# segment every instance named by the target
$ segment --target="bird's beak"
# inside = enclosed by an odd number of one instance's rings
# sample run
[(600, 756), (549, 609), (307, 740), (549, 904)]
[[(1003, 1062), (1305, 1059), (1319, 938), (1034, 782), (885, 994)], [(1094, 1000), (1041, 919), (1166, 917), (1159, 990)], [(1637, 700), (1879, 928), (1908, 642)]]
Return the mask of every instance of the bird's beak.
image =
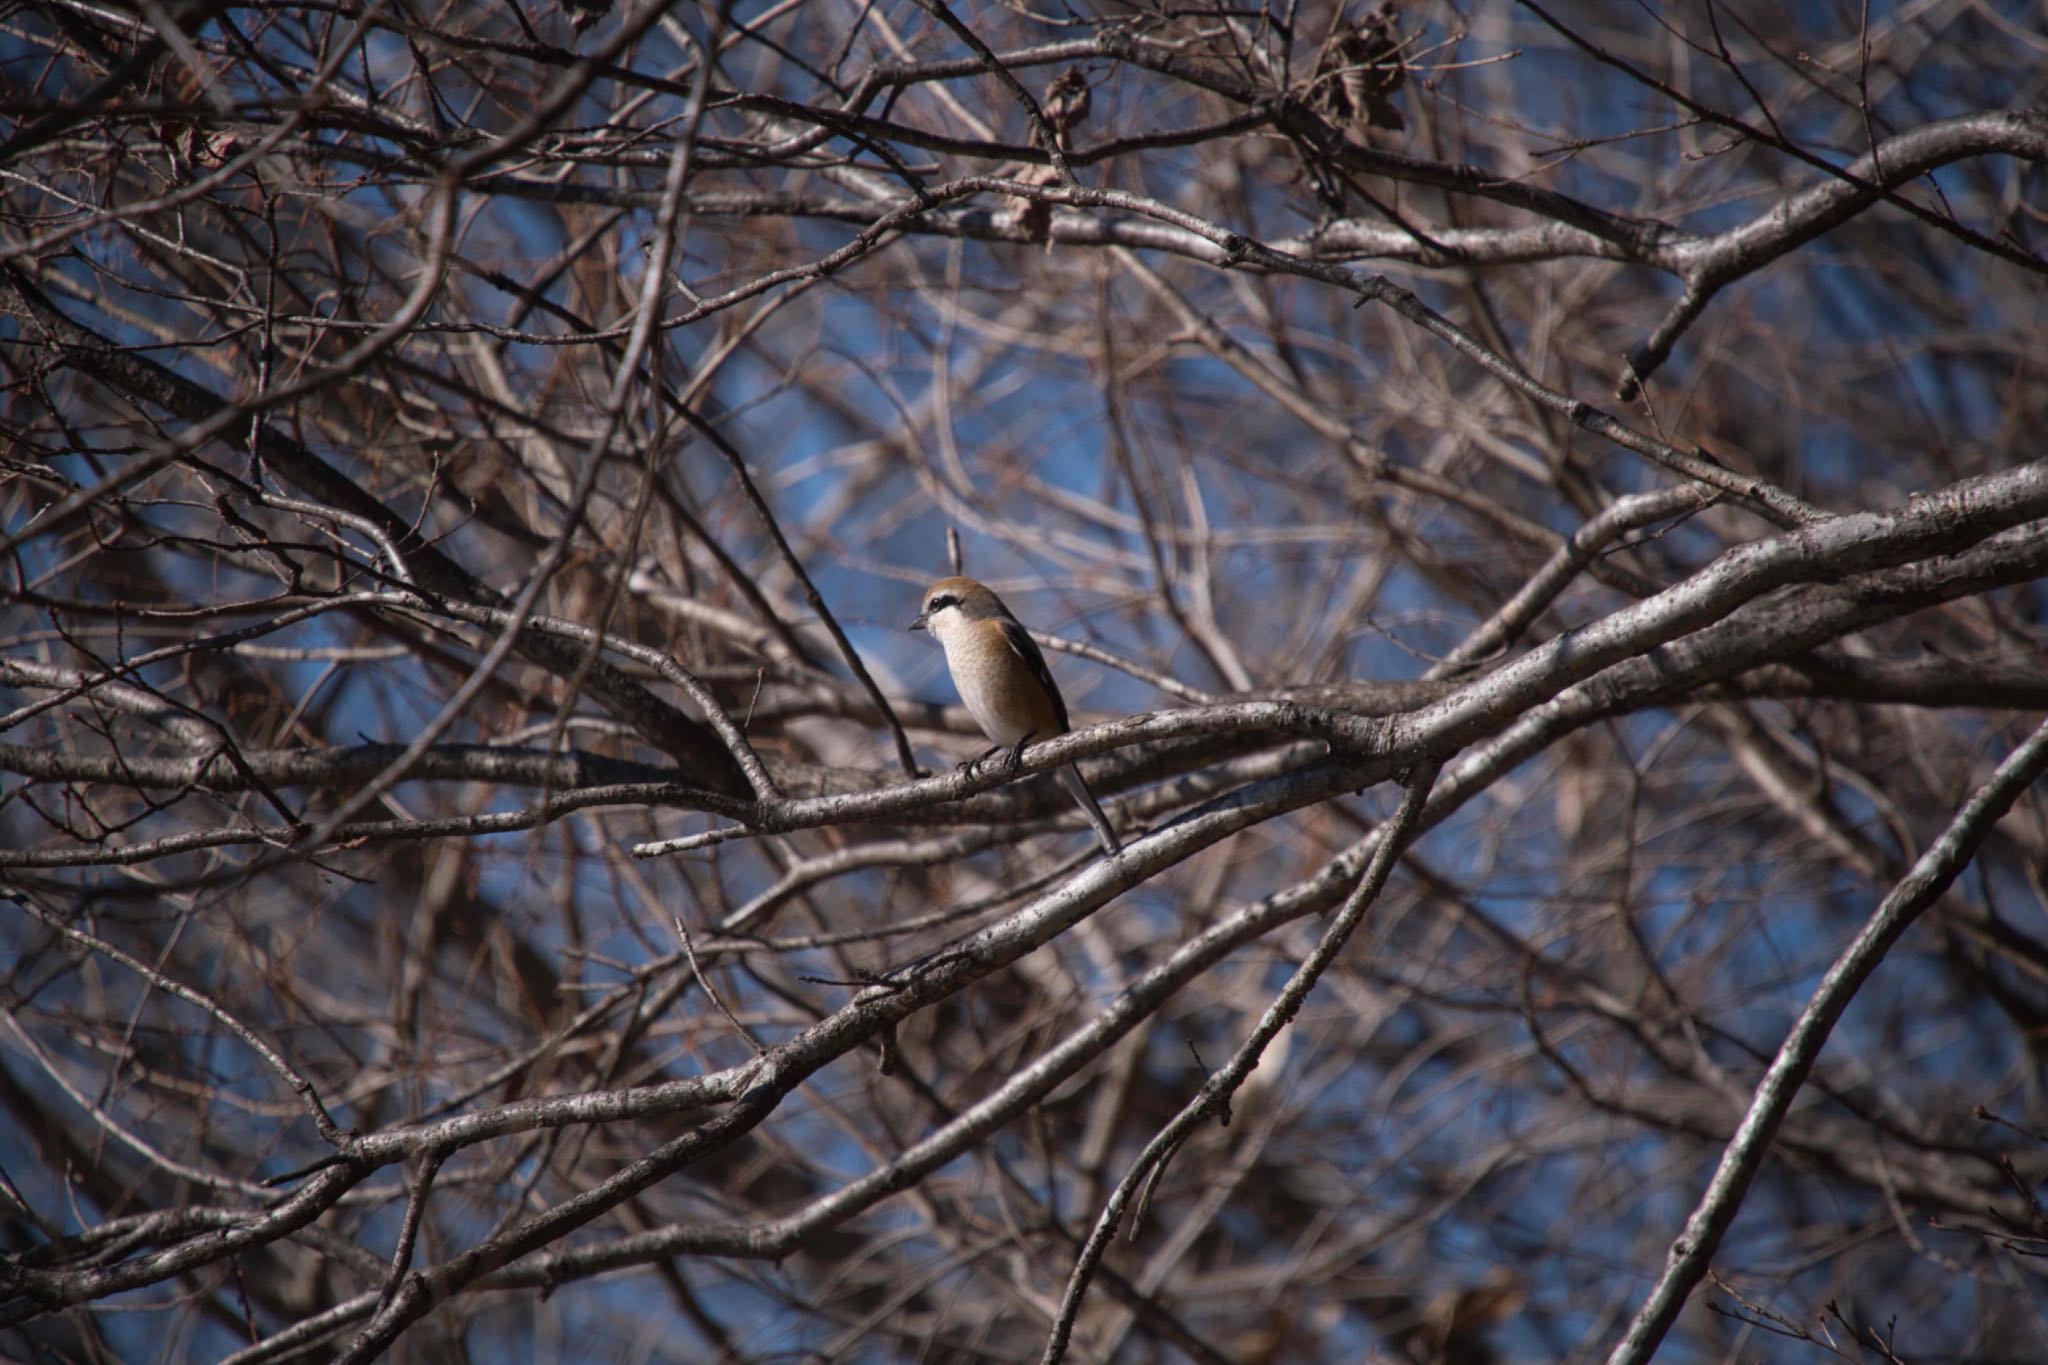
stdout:
[(910, 623), (907, 629), (912, 631), (927, 630), (927, 613), (920, 612), (918, 616)]

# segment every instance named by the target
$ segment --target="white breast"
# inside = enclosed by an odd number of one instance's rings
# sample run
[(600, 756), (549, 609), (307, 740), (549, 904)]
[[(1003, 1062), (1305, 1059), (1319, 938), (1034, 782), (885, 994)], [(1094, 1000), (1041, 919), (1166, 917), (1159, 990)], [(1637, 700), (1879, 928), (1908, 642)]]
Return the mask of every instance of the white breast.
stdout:
[(998, 744), (1014, 744), (1028, 734), (1044, 739), (1057, 732), (1057, 721), (1050, 715), (1040, 686), (998, 631), (982, 628), (986, 623), (971, 623), (950, 609), (933, 621), (933, 632), (945, 649), (949, 671), (962, 700), (988, 738)]
[(1027, 700), (1012, 695), (1014, 688), (1003, 685), (1022, 669), (1006, 645), (997, 637), (976, 631), (953, 631), (944, 642), (949, 669), (962, 700), (990, 741), (1011, 745), (1026, 734), (1031, 710)]

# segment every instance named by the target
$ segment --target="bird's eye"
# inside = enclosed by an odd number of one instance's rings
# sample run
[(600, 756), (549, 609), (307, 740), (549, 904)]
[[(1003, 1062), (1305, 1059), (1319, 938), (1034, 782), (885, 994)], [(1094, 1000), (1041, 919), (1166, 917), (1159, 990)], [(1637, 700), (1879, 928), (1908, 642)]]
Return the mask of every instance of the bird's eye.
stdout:
[(957, 605), (959, 600), (956, 596), (948, 594), (933, 598), (927, 608), (927, 614), (936, 613), (948, 607)]

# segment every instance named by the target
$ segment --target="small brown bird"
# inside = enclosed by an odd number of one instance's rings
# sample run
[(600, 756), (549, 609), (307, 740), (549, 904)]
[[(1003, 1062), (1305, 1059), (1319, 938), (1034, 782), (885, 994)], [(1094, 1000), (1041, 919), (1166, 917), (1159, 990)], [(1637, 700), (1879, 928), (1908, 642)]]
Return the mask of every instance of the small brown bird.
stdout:
[[(948, 577), (933, 584), (926, 592), (920, 613), (908, 628), (928, 630), (943, 645), (950, 673), (964, 704), (988, 737), (999, 747), (1011, 747), (1011, 763), (1019, 762), (1029, 740), (1050, 738), (1070, 730), (1067, 707), (1036, 643), (993, 591), (969, 577)], [(1121, 851), (1116, 833), (1076, 768), (1070, 764), (1057, 769), (1057, 776), (1081, 806), (1105, 851), (1113, 856)]]

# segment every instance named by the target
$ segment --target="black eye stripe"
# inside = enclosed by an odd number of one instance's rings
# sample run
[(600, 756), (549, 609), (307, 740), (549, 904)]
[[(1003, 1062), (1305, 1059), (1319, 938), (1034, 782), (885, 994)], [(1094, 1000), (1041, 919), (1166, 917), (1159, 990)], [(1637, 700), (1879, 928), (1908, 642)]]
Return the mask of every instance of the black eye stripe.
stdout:
[(927, 608), (927, 614), (935, 613), (948, 607), (958, 605), (959, 598), (949, 594), (939, 596), (932, 599)]

